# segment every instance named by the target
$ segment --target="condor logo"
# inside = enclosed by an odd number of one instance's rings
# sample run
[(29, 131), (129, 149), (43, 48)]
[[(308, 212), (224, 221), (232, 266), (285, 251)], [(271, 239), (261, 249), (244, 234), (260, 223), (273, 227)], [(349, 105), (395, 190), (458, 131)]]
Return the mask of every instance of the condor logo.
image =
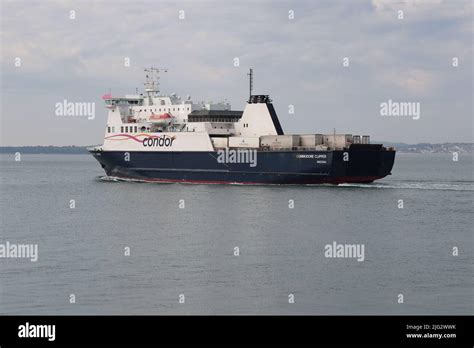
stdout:
[(144, 147), (171, 147), (175, 138), (176, 137), (169, 137), (165, 135), (161, 135), (163, 136), (152, 136), (144, 138), (142, 142)]

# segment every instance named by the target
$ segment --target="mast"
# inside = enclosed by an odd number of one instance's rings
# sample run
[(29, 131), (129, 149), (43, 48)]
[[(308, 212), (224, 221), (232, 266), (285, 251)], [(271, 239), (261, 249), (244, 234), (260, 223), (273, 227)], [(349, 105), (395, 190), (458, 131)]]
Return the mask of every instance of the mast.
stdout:
[(250, 100), (252, 95), (253, 85), (253, 70), (251, 67), (248, 74), (247, 74), (249, 77), (249, 102)]
[(145, 81), (144, 85), (145, 87), (145, 91), (150, 99), (154, 96), (158, 95), (159, 91), (159, 87), (160, 71), (168, 72), (167, 71), (167, 69), (163, 68), (159, 68), (152, 67), (148, 68), (144, 68), (145, 76)]

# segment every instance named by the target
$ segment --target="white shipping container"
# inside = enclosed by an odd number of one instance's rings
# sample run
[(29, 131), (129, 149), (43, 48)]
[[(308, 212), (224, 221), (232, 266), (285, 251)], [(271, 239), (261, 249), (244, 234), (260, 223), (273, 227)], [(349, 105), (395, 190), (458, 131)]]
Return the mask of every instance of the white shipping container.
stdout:
[(214, 147), (219, 148), (226, 148), (228, 143), (228, 138), (226, 137), (211, 137), (211, 141), (212, 141)]
[(352, 142), (352, 135), (350, 134), (327, 134), (325, 135), (324, 136), (324, 144), (330, 147), (336, 148), (349, 147)]
[(262, 136), (260, 137), (260, 141), (262, 146), (275, 147), (286, 148), (290, 148), (295, 147), (299, 145), (299, 135), (268, 135), (266, 136)]
[(314, 147), (314, 146), (323, 144), (323, 135), (321, 134), (305, 134), (299, 136), (300, 140), (300, 146), (307, 147)]
[(228, 143), (229, 147), (246, 148), (259, 148), (260, 144), (260, 140), (259, 137), (229, 137), (228, 139)]

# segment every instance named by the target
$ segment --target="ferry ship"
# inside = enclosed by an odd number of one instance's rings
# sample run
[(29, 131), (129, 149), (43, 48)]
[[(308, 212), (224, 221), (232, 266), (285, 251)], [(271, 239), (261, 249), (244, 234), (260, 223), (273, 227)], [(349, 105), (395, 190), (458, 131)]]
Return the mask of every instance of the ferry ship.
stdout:
[(130, 179), (143, 181), (218, 184), (266, 184), (289, 185), (358, 183), (369, 183), (391, 174), (396, 151), (379, 144), (371, 144), (368, 135), (335, 134), (284, 134), (283, 130), (269, 95), (252, 95), (253, 72), (250, 68), (249, 98), (243, 111), (231, 110), (230, 103), (193, 102), (190, 96), (183, 98), (175, 94), (159, 94), (159, 74), (163, 69), (147, 67), (144, 93), (114, 98), (110, 93), (103, 96), (108, 115), (103, 145), (88, 150), (96, 158), (108, 176), (120, 179)]

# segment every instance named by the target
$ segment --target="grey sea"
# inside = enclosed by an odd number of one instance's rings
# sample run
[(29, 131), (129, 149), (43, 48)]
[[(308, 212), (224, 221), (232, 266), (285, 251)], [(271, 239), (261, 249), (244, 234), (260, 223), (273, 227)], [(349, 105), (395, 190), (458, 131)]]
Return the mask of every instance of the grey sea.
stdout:
[[(0, 257), (0, 314), (311, 314), (322, 315), (351, 314), (473, 314), (473, 208), (474, 188), (472, 155), (462, 155), (454, 162), (451, 154), (397, 154), (393, 175), (373, 184), (329, 186), (267, 186), (156, 184), (118, 181), (105, 177), (98, 163), (89, 155), (24, 155), (16, 162), (13, 155), (0, 155), (0, 244), (38, 244), (38, 259)], [(364, 245), (364, 259), (327, 257), (326, 246), (334, 243)]]

